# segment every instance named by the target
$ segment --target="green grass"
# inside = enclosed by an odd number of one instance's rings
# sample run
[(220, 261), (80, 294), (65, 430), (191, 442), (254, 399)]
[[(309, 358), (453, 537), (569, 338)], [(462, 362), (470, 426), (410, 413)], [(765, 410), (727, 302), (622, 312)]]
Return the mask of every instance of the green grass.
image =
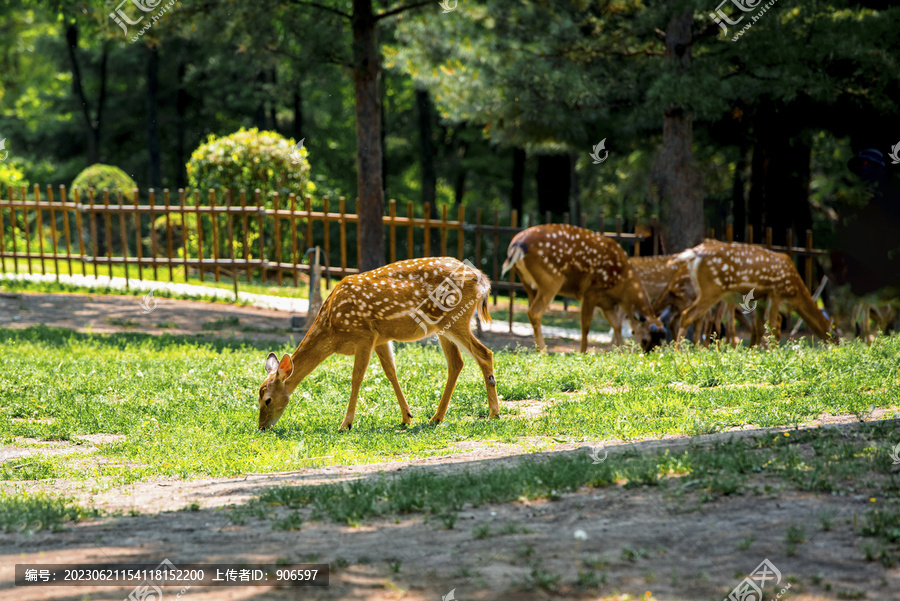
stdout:
[[(465, 508), (527, 499), (554, 498), (581, 488), (621, 485), (627, 488), (657, 486), (670, 499), (679, 503), (693, 495), (688, 507), (728, 495), (769, 495), (772, 491), (758, 482), (777, 478), (784, 484), (800, 491), (846, 495), (863, 490), (876, 495), (887, 509), (869, 512), (862, 521), (860, 534), (880, 538), (886, 545), (898, 543), (900, 482), (890, 462), (882, 460), (888, 449), (878, 447), (884, 439), (897, 434), (893, 424), (864, 424), (847, 440), (841, 432), (827, 428), (795, 432), (794, 436), (775, 435), (721, 442), (703, 448), (645, 453), (630, 451), (612, 456), (602, 464), (594, 464), (587, 453), (559, 454), (498, 469), (465, 470), (451, 475), (416, 469), (399, 474), (333, 484), (279, 487), (270, 489), (249, 504), (233, 511), (238, 516), (272, 517), (277, 506), (296, 511), (306, 507), (312, 520), (325, 518), (355, 526), (375, 517), (421, 512), (443, 520)], [(784, 537), (790, 555), (807, 539), (804, 528), (793, 525), (787, 528)], [(625, 546), (619, 552), (623, 560), (637, 562), (649, 556), (647, 549)], [(494, 532), (487, 523), (473, 527), (472, 537), (480, 540), (504, 531)], [(738, 549), (748, 549), (754, 540), (751, 536), (740, 541)], [(812, 481), (799, 474), (808, 470), (819, 475)]]
[(58, 497), (51, 497), (45, 493), (29, 494), (9, 494), (0, 490), (0, 531), (23, 531), (32, 532), (46, 529), (57, 530), (62, 528), (63, 524), (70, 521), (77, 521), (90, 516), (97, 515), (96, 511), (89, 511), (71, 503), (70, 499)]
[[(397, 345), (398, 374), (415, 416), (412, 428), (401, 427), (395, 395), (376, 360), (370, 364), (351, 433), (338, 433), (349, 393), (352, 359), (338, 355), (327, 360), (300, 385), (280, 422), (268, 432), (257, 431), (257, 389), (264, 376), (263, 363), (267, 352), (291, 352), (298, 341), (287, 336), (282, 346), (229, 340), (199, 341), (192, 337), (130, 333), (96, 335), (42, 327), (0, 331), (0, 440), (8, 445), (17, 437), (64, 441), (88, 434), (121, 434), (125, 439), (99, 446), (100, 462), (76, 456), (49, 458), (22, 468), (3, 467), (3, 479), (70, 478), (88, 480), (108, 475), (111, 485), (158, 477), (227, 476), (334, 464), (348, 465), (458, 453), (457, 442), (521, 443), (531, 450), (549, 449), (557, 442), (718, 432), (740, 425), (777, 426), (797, 424), (826, 413), (865, 414), (871, 406), (888, 409), (897, 405), (900, 337), (880, 337), (871, 347), (853, 342), (829, 347), (800, 344), (761, 351), (748, 349), (665, 351), (646, 356), (630, 348), (607, 353), (538, 355), (530, 351), (494, 353), (498, 391), (504, 400), (546, 401), (538, 417), (526, 417), (514, 402), (503, 407), (500, 420), (489, 420), (482, 376), (470, 359), (464, 369), (443, 425), (432, 427), (426, 423), (435, 410), (446, 378), (446, 364), (438, 348), (414, 343)], [(837, 464), (808, 466), (801, 457), (785, 458), (784, 472), (813, 489), (824, 490), (852, 472), (853, 448), (838, 441), (820, 451), (834, 454)], [(738, 477), (726, 473), (709, 494), (727, 494), (742, 487)], [(652, 486), (660, 477), (656, 466), (648, 464), (629, 478)], [(891, 463), (887, 454), (879, 451), (876, 457)]]

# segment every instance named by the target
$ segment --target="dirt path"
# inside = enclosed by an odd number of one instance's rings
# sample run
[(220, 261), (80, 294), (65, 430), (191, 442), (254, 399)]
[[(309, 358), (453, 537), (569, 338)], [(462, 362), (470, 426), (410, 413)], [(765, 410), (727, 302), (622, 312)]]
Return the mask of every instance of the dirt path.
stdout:
[[(721, 599), (766, 557), (785, 575), (779, 586), (791, 585), (792, 599), (896, 599), (900, 570), (863, 560), (863, 540), (857, 535), (853, 518), (870, 508), (868, 495), (833, 495), (802, 493), (777, 484), (770, 494), (724, 497), (711, 502), (665, 498), (659, 489), (611, 487), (581, 490), (554, 501), (529, 501), (465, 509), (452, 529), (418, 515), (374, 520), (356, 528), (321, 521), (307, 522), (294, 531), (273, 530), (272, 521), (252, 518), (242, 525), (232, 524), (226, 504), (238, 504), (274, 485), (324, 482), (417, 468), (451, 474), (455, 469), (495, 468), (521, 461), (539, 460), (543, 454), (520, 454), (521, 449), (473, 449), (462, 455), (365, 466), (316, 468), (289, 473), (190, 481), (153, 481), (96, 493), (73, 490), (65, 481), (55, 481), (53, 491), (74, 493), (85, 503), (112, 511), (141, 512), (131, 517), (92, 519), (68, 527), (63, 533), (7, 534), (0, 537), (0, 597), (25, 601), (40, 599), (123, 599), (130, 590), (106, 587), (10, 589), (14, 563), (158, 562), (167, 557), (172, 563), (238, 563), (317, 562), (332, 564), (331, 585), (326, 589), (293, 590), (264, 587), (191, 589), (185, 599), (439, 599), (454, 587), (459, 600), (597, 599), (577, 586), (575, 530), (583, 530), (587, 537), (578, 547), (578, 560), (607, 580), (600, 590), (610, 596), (618, 591), (640, 597), (650, 590), (654, 599)], [(608, 444), (610, 462), (622, 451), (676, 450), (735, 436), (770, 435), (783, 429), (746, 430), (709, 436)], [(855, 417), (825, 417), (811, 426), (837, 427), (848, 433), (856, 427)], [(786, 544), (785, 533), (790, 525), (803, 527), (807, 538), (792, 555)], [(560, 577), (551, 593), (533, 585), (543, 578)], [(494, 533), (484, 538), (475, 535), (475, 527), (489, 525)], [(198, 511), (177, 511), (193, 501), (201, 505)], [(557, 452), (587, 452), (563, 444)], [(832, 528), (823, 531), (822, 516), (831, 518)], [(759, 489), (769, 482), (756, 474)], [(32, 483), (24, 486), (32, 490), (48, 487)]]

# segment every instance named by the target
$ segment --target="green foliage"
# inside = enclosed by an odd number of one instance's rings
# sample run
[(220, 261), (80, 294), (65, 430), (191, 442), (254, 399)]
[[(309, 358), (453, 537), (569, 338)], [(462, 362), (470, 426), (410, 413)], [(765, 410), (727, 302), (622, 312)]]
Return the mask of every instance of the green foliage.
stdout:
[(78, 174), (72, 183), (72, 188), (76, 187), (85, 195), (89, 189), (96, 189), (98, 196), (104, 189), (108, 189), (111, 197), (119, 191), (127, 198), (131, 196), (132, 190), (138, 186), (134, 180), (121, 169), (115, 166), (98, 163), (90, 166)]
[[(28, 187), (29, 183), (22, 171), (10, 162), (0, 162), (0, 195), (7, 194), (8, 188), (13, 187), (18, 191), (20, 186), (24, 186)], [(3, 196), (3, 198), (8, 198), (8, 196)]]
[(295, 165), (291, 156), (295, 146), (294, 139), (286, 139), (276, 132), (242, 129), (236, 133), (222, 137), (212, 135), (194, 151), (187, 165), (187, 172), (190, 186), (201, 191), (201, 197), (207, 189), (230, 189), (234, 191), (246, 190), (250, 200), (254, 190), (259, 189), (266, 202), (270, 203), (275, 191), (284, 197), (291, 192), (304, 195), (312, 193), (316, 188), (310, 179), (309, 151), (303, 146), (300, 151), (301, 161)]

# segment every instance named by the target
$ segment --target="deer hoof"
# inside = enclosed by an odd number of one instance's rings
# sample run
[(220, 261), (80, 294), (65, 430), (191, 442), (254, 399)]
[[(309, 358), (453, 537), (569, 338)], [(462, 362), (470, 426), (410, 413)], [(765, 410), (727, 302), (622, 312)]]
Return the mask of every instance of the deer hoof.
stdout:
[(339, 431), (350, 431), (352, 427), (352, 422), (350, 423), (342, 423), (339, 429)]

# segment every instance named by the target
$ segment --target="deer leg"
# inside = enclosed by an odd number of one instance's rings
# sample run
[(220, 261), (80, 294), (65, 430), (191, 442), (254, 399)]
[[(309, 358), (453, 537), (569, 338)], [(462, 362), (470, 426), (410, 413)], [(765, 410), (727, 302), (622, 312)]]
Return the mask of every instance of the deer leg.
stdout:
[(490, 418), (499, 417), (499, 403), (496, 388), (496, 381), (493, 368), (492, 352), (475, 337), (468, 328), (468, 323), (463, 323), (460, 319), (445, 335), (463, 351), (472, 357), (479, 365), (482, 371), (487, 392)]
[(540, 352), (546, 351), (546, 345), (543, 338), (541, 330), (541, 319), (544, 312), (559, 290), (559, 286), (554, 286), (552, 290), (548, 289), (540, 289), (534, 293), (529, 295), (529, 307), (527, 313), (534, 332), (536, 348)]
[(782, 298), (772, 295), (770, 298), (770, 303), (767, 310), (767, 317), (766, 322), (769, 327), (770, 333), (774, 338), (776, 345), (780, 340), (780, 324), (781, 318), (779, 310)]
[(375, 346), (375, 349), (385, 374), (392, 385), (398, 400), (402, 418), (402, 423), (408, 425), (411, 423), (412, 414), (400, 386), (397, 378), (395, 365), (390, 343), (386, 343)]
[(367, 367), (371, 357), (372, 349), (371, 344), (358, 344), (355, 359), (352, 375), (351, 387), (351, 396), (349, 401), (344, 419), (339, 429), (342, 430), (350, 430), (355, 416), (355, 411), (360, 387)]
[(437, 424), (443, 421), (448, 405), (464, 363), (457, 344), (441, 334), (438, 338), (448, 364), (448, 376), (443, 393), (436, 411), (429, 424)]
[(588, 345), (588, 336), (593, 317), (596, 302), (593, 299), (586, 296), (582, 301), (581, 314), (581, 326), (582, 334), (580, 352), (585, 353)]
[[(621, 330), (622, 330), (623, 316), (627, 317), (628, 308), (624, 308), (621, 314), (618, 311), (618, 306), (607, 302), (599, 302), (598, 305), (604, 317), (609, 323), (613, 331), (613, 341), (614, 345), (619, 346), (623, 345), (624, 341)], [(582, 328), (584, 328), (584, 316), (582, 313)], [(586, 336), (583, 331), (583, 341), (586, 341)], [(591, 311), (593, 314), (593, 303)]]
[[(720, 298), (705, 298), (699, 295), (682, 313), (679, 325), (677, 340), (676, 345), (684, 337), (688, 327), (704, 315)], [(699, 326), (698, 323), (695, 327), (695, 334)]]

